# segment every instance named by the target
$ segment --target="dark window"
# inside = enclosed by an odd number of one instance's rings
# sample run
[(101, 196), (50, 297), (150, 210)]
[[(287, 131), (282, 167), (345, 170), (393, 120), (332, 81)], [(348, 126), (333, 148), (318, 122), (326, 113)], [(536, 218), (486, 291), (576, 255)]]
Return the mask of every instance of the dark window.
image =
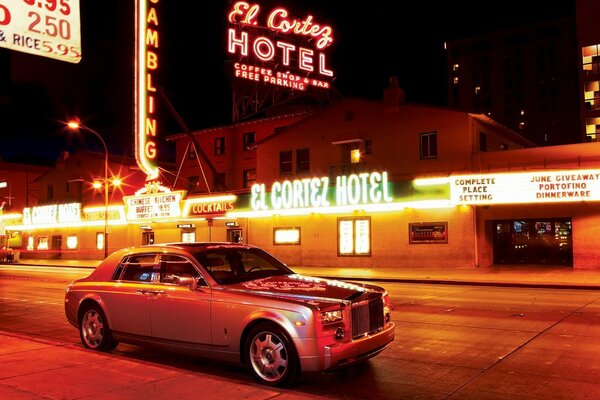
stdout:
[(281, 175), (290, 174), (293, 172), (292, 169), (292, 151), (290, 150), (288, 151), (284, 151), (280, 152), (280, 158), (279, 162), (280, 166), (280, 173)]
[(197, 191), (199, 186), (199, 176), (190, 176), (188, 179), (188, 192), (192, 192), (192, 193)]
[(243, 134), (243, 151), (248, 151), (251, 145), (255, 143), (255, 132), (248, 132)]
[(482, 152), (486, 152), (487, 150), (487, 134), (483, 132), (480, 132), (479, 135), (479, 150)]
[(53, 200), (54, 196), (53, 185), (48, 185), (47, 188), (47, 200), (49, 201)]
[(420, 137), (420, 158), (423, 159), (437, 158), (438, 154), (437, 143), (437, 132), (429, 132), (427, 133), (422, 133)]
[(189, 160), (193, 160), (196, 159), (196, 153), (195, 149), (193, 145), (190, 145), (188, 152), (188, 158)]
[(371, 155), (372, 153), (372, 140), (369, 139), (364, 141), (364, 147), (365, 155)]
[(225, 140), (224, 136), (219, 138), (215, 138), (214, 145), (214, 154), (217, 155), (224, 155), (225, 153)]
[(226, 186), (225, 184), (225, 180), (226, 176), (225, 173), (217, 173), (214, 177), (214, 189), (218, 191), (221, 190), (225, 190)]
[(296, 159), (297, 163), (296, 170), (297, 173), (309, 172), (310, 170), (310, 153), (308, 148), (304, 148), (306, 149), (298, 149), (296, 152)]
[(256, 179), (256, 170), (254, 169), (247, 169), (243, 171), (243, 188), (248, 188), (252, 186), (255, 183)]

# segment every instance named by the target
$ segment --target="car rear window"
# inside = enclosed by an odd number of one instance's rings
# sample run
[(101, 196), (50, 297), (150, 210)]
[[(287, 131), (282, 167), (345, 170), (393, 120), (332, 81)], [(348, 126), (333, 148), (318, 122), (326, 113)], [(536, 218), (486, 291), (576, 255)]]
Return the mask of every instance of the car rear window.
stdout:
[(160, 267), (157, 254), (145, 254), (143, 255), (129, 256), (123, 259), (115, 271), (113, 278), (114, 280), (118, 280), (142, 282), (152, 282), (158, 280), (160, 272)]

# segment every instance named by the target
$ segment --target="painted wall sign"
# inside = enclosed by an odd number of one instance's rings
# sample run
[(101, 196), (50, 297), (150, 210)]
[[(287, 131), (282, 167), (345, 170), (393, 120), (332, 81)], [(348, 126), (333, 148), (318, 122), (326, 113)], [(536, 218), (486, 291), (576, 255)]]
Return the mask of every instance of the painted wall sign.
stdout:
[(69, 203), (67, 204), (57, 204), (24, 208), (23, 213), (23, 225), (43, 225), (76, 222), (81, 221), (81, 203)]
[(490, 174), (480, 174), (452, 176), (450, 180), (452, 204), (494, 204), (567, 202), (596, 201), (600, 200), (600, 170), (564, 170), (562, 171), (542, 171), (522, 173)]
[(329, 177), (298, 179), (292, 181), (288, 180), (273, 183), (268, 193), (265, 184), (254, 184), (251, 188), (251, 197), (250, 201), (252, 210), (273, 210), (311, 208), (326, 208), (332, 206), (348, 206), (353, 205), (390, 203), (394, 201), (389, 185), (387, 172), (372, 172), (336, 177), (335, 187), (330, 187)]
[(136, 30), (135, 97), (134, 101), (135, 107), (135, 152), (136, 160), (140, 168), (147, 176), (147, 180), (154, 180), (158, 178), (156, 137), (158, 133), (156, 103), (157, 87), (155, 83), (156, 74), (159, 66), (158, 50), (160, 46), (158, 29), (159, 21), (157, 6), (160, 0), (136, 0)]
[(81, 46), (79, 0), (5, 0), (0, 3), (0, 46), (13, 50), (73, 63), (79, 63), (82, 56)]
[(180, 204), (183, 192), (181, 191), (174, 191), (169, 193), (151, 194), (127, 197), (124, 198), (127, 206), (127, 220), (137, 220), (171, 218), (181, 216), (181, 208)]
[[(318, 23), (312, 15), (300, 18), (290, 15), (289, 11), (280, 7), (273, 9), (262, 18), (260, 5), (238, 0), (233, 6), (228, 15), (229, 27), (227, 40), (228, 52), (239, 61), (233, 64), (235, 77), (304, 91), (310, 86), (328, 89), (334, 72), (327, 67), (327, 56), (325, 49), (333, 43), (333, 30), (331, 26)], [(283, 37), (289, 37), (289, 40), (279, 40)]]

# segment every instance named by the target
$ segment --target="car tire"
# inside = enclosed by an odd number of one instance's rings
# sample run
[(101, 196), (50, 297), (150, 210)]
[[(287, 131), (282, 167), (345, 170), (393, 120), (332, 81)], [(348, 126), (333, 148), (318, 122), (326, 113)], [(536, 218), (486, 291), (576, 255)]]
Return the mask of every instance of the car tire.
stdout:
[(110, 329), (105, 315), (101, 308), (97, 305), (91, 305), (84, 309), (81, 315), (79, 327), (80, 337), (83, 344), (86, 348), (99, 351), (111, 351), (117, 346), (118, 342), (114, 341), (112, 337), (112, 333)]
[(280, 386), (293, 383), (296, 379), (300, 371), (297, 353), (293, 344), (288, 335), (278, 326), (272, 323), (261, 323), (251, 329), (247, 337), (244, 348), (247, 363), (250, 370), (255, 379), (259, 382), (271, 386)]

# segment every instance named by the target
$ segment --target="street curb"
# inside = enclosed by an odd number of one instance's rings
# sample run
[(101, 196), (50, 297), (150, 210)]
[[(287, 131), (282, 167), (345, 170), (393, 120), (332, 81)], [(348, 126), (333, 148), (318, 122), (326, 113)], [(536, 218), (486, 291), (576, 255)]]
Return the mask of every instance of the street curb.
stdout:
[[(322, 275), (315, 274), (311, 276), (316, 276), (321, 278), (334, 280), (359, 281), (397, 283), (434, 284), (465, 286), (513, 287), (524, 288), (558, 289), (569, 290), (600, 290), (600, 285), (578, 284), (538, 283), (484, 281), (457, 279), (438, 279), (416, 278), (403, 278), (397, 277), (393, 278), (385, 277), (353, 277)], [(97, 266), (87, 265), (46, 265), (22, 262), (17, 263), (0, 263), (0, 265), (9, 265), (14, 266), (19, 265), (44, 268), (53, 268), (57, 267), (61, 268), (84, 269), (95, 269)]]
[(600, 285), (559, 284), (543, 283), (528, 283), (506, 282), (487, 282), (475, 281), (455, 280), (433, 279), (396, 278), (374, 278), (330, 276), (326, 276), (320, 275), (319, 277), (326, 279), (352, 281), (365, 281), (376, 282), (399, 283), (434, 284), (453, 285), (476, 286), (514, 287), (527, 288), (563, 289), (572, 290), (600, 290)]

